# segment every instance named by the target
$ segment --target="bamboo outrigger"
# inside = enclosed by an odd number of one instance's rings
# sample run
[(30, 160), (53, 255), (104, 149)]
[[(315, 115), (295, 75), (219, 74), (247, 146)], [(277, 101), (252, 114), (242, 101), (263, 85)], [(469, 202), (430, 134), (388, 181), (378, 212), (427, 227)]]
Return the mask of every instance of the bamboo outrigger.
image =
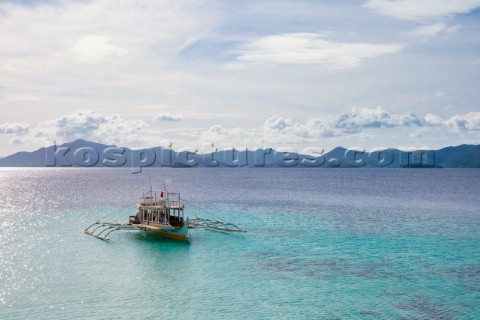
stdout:
[(179, 240), (183, 240), (187, 239), (189, 229), (198, 228), (229, 232), (247, 232), (235, 225), (221, 220), (214, 220), (203, 218), (190, 219), (184, 215), (184, 204), (179, 193), (173, 193), (165, 191), (155, 192), (151, 190), (143, 195), (143, 199), (137, 209), (137, 214), (129, 217), (129, 223), (124, 224), (99, 221), (95, 222), (84, 230), (86, 233), (102, 240), (109, 240), (108, 235), (114, 231), (123, 230), (140, 230), (169, 239)]
[(190, 220), (189, 228), (200, 228), (209, 229), (217, 231), (234, 232), (246, 232), (246, 230), (244, 230), (235, 225), (236, 224), (226, 222), (222, 220), (213, 220), (205, 218), (198, 218)]

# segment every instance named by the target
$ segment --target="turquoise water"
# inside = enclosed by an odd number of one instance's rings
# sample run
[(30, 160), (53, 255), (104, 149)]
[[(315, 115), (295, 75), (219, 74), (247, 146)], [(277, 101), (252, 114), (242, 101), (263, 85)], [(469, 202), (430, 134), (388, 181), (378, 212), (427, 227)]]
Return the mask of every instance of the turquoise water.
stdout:
[[(319, 169), (156, 169), (133, 175), (129, 169), (4, 169), (0, 170), (0, 319), (318, 319), (479, 319), (480, 313), (480, 170), (414, 169)], [(188, 216), (216, 217), (231, 221), (248, 230), (247, 234), (227, 234), (204, 230), (191, 230), (191, 242), (179, 243), (132, 231), (111, 233), (111, 242), (105, 242), (82, 233), (85, 227), (102, 217), (115, 221), (127, 221), (144, 189), (148, 189), (150, 179), (155, 188), (165, 182), (171, 191), (180, 191), (185, 198)]]

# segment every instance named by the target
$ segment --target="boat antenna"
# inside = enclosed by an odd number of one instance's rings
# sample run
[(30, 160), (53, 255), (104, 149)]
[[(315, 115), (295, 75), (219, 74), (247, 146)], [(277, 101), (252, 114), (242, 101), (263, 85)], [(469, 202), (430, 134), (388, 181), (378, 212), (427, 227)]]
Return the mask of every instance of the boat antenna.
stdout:
[(150, 188), (150, 196), (152, 196), (153, 189), (152, 186), (150, 174), (149, 173), (148, 177)]

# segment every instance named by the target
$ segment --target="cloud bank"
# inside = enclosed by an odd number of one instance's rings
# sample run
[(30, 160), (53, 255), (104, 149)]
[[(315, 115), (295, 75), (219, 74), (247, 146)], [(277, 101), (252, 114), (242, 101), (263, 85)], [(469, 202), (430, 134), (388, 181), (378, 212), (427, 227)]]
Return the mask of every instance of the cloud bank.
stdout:
[(200, 134), (204, 142), (210, 141), (214, 142), (237, 141), (242, 141), (242, 146), (248, 142), (255, 144), (275, 144), (282, 140), (291, 144), (306, 143), (318, 143), (321, 139), (360, 135), (366, 130), (374, 131), (380, 129), (407, 128), (410, 132), (415, 133), (415, 129), (431, 130), (435, 129), (443, 131), (460, 132), (471, 132), (480, 131), (480, 112), (472, 112), (461, 115), (456, 115), (445, 119), (433, 114), (428, 114), (424, 117), (419, 117), (413, 112), (401, 114), (391, 113), (381, 108), (353, 107), (350, 111), (331, 116), (311, 118), (301, 122), (295, 122), (291, 119), (275, 115), (266, 119), (262, 127), (246, 129), (238, 128), (228, 129), (216, 124)]
[[(422, 136), (415, 129), (430, 130), (436, 130), (463, 133), (480, 131), (480, 112), (472, 112), (454, 115), (448, 118), (443, 118), (431, 113), (421, 117), (412, 112), (399, 114), (389, 112), (380, 107), (373, 108), (365, 107), (353, 107), (349, 111), (329, 116), (307, 118), (303, 121), (295, 122), (291, 118), (275, 115), (268, 117), (260, 127), (238, 127), (228, 128), (219, 124), (211, 126), (208, 129), (181, 133), (175, 140), (178, 147), (208, 144), (254, 146), (272, 146), (281, 143), (294, 145), (304, 143), (317, 143), (321, 140), (342, 137), (355, 137), (364, 133), (374, 134), (381, 131), (399, 128), (408, 129), (410, 136), (415, 137)], [(148, 147), (155, 146), (160, 141), (164, 141), (165, 135), (158, 126), (152, 125), (141, 119), (126, 119), (116, 114), (102, 115), (90, 110), (81, 110), (71, 114), (65, 115), (52, 120), (41, 122), (30, 128), (27, 124), (17, 123), (6, 123), (0, 124), (0, 133), (13, 136), (11, 144), (23, 144), (26, 140), (39, 140), (49, 143), (55, 140), (59, 142), (68, 142), (79, 138), (103, 143), (120, 145), (132, 147)], [(168, 113), (156, 115), (157, 121), (178, 121), (179, 117)]]

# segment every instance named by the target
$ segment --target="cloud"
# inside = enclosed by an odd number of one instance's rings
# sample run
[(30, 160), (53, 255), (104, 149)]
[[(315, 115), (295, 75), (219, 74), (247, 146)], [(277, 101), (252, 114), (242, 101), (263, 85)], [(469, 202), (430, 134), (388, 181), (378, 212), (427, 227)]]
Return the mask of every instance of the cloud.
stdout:
[(274, 115), (266, 120), (262, 129), (262, 133), (272, 135), (272, 141), (277, 140), (279, 138), (277, 134), (289, 135), (304, 139), (313, 139), (323, 137), (332, 137), (338, 134), (334, 131), (326, 127), (323, 120), (319, 118), (311, 118), (302, 123), (292, 123), (291, 118), (285, 118)]
[[(239, 1), (195, 0), (98, 0), (78, 1), (51, 0), (23, 6), (24, 1), (0, 2), (0, 72), (2, 76), (1, 103), (4, 107), (0, 122), (27, 122), (31, 127), (25, 138), (30, 148), (43, 145), (43, 140), (33, 138), (35, 123), (42, 121), (41, 130), (52, 138), (57, 132), (69, 138), (77, 136), (105, 141), (114, 139), (108, 135), (123, 128), (120, 122), (113, 123), (112, 114), (117, 112), (122, 122), (138, 119), (145, 121), (141, 130), (129, 135), (120, 132), (115, 139), (129, 141), (162, 136), (148, 145), (157, 145), (160, 140), (168, 137), (177, 146), (185, 142), (194, 144), (199, 134), (222, 137), (239, 144), (243, 139), (280, 141), (293, 139), (336, 143), (343, 139), (359, 139), (361, 134), (372, 134), (387, 144), (411, 131), (444, 132), (444, 143), (466, 142), (462, 138), (472, 125), (470, 120), (458, 119), (449, 125), (445, 123), (451, 116), (476, 111), (475, 101), (478, 66), (472, 64), (477, 49), (475, 41), (479, 23), (476, 11), (468, 15), (446, 17), (465, 1), (444, 1), (435, 8), (409, 14), (413, 21), (396, 21), (363, 4), (387, 3), (384, 1)], [(414, 111), (419, 119), (429, 112), (441, 115), (439, 124), (388, 127), (384, 123), (380, 128), (356, 126), (336, 127), (337, 113), (352, 112), (342, 107), (360, 104), (364, 106), (384, 105), (384, 111), (392, 116)], [(106, 122), (94, 125), (91, 133), (45, 126), (44, 122), (84, 109), (93, 108)], [(182, 116), (185, 121), (152, 123), (152, 118), (163, 111)], [(438, 1), (398, 1), (389, 1), (397, 7), (410, 3), (419, 8)], [(436, 36), (438, 41), (419, 41), (404, 35), (409, 31), (415, 31), (424, 37)], [(155, 105), (131, 118), (132, 106)], [(244, 67), (244, 71), (228, 71), (224, 65)], [(438, 89), (447, 94), (438, 100), (432, 97)], [(0, 135), (5, 146), (14, 136)], [(271, 120), (264, 127), (266, 120), (275, 114), (281, 119)], [(254, 134), (236, 133), (236, 127)], [(7, 145), (2, 152), (9, 152), (15, 149)], [(332, 74), (323, 70), (347, 70)], [(447, 35), (459, 30), (462, 23), (462, 31), (454, 36)], [(207, 130), (218, 124), (224, 129)], [(188, 138), (182, 133), (197, 134)], [(396, 109), (387, 109), (393, 102)], [(448, 104), (458, 106), (447, 110)]]
[(466, 114), (460, 115), (456, 115), (442, 122), (443, 124), (452, 128), (458, 131), (480, 131), (480, 112), (471, 112)]
[(424, 118), (424, 123), (431, 126), (439, 126), (443, 124), (444, 122), (444, 120), (435, 114), (429, 113)]
[(162, 114), (155, 115), (152, 120), (153, 122), (157, 122), (170, 121), (177, 122), (183, 120), (183, 119), (181, 116), (168, 113), (160, 113)]
[(10, 3), (0, 3), (0, 11), (2, 15), (0, 22), (0, 39), (9, 46), (2, 46), (2, 56), (6, 58), (6, 64), (10, 65), (17, 60), (26, 61), (25, 68), (36, 68), (40, 65), (55, 76), (59, 72), (79, 72), (77, 64), (72, 62), (71, 58), (83, 64), (94, 64), (111, 61), (123, 56), (132, 65), (138, 67), (145, 64), (162, 61), (176, 54), (191, 44), (205, 36), (216, 24), (215, 11), (209, 4), (203, 1), (173, 0), (125, 0), (120, 3), (115, 0), (92, 0), (90, 1), (54, 1), (32, 6)]
[(215, 142), (219, 140), (224, 141), (229, 139), (236, 140), (241, 137), (247, 137), (252, 141), (275, 144), (282, 142), (292, 143), (315, 142), (322, 138), (328, 138), (346, 136), (357, 136), (367, 129), (410, 128), (408, 127), (449, 129), (455, 131), (480, 131), (480, 113), (473, 112), (462, 115), (456, 115), (444, 120), (435, 114), (428, 114), (424, 117), (420, 117), (413, 113), (396, 114), (386, 111), (381, 107), (374, 108), (360, 107), (353, 107), (350, 111), (331, 116), (324, 117), (323, 119), (314, 117), (302, 122), (294, 122), (290, 119), (276, 115), (267, 118), (262, 128), (241, 128), (227, 129), (219, 125), (212, 127), (203, 133), (203, 137)]
[(19, 137), (15, 137), (10, 140), (10, 144), (15, 145), (22, 145), (26, 144), (25, 140)]
[(407, 126), (423, 126), (423, 120), (413, 113), (399, 114), (392, 114), (384, 110), (380, 107), (375, 108), (353, 107), (351, 111), (340, 114), (336, 116), (332, 123), (334, 128), (340, 129), (345, 133), (357, 133), (366, 128), (387, 128)]
[(460, 24), (457, 24), (452, 26), (446, 28), (444, 31), (446, 34), (453, 34), (459, 31), (462, 27)]
[(0, 124), (0, 134), (13, 134), (18, 135), (25, 134), (29, 131), (29, 127), (27, 124), (23, 123), (2, 123), (4, 124)]
[(412, 31), (411, 31), (407, 34), (414, 37), (433, 37), (437, 36), (440, 32), (446, 29), (446, 24), (442, 23), (437, 23), (430, 25), (426, 25), (418, 27)]
[(340, 133), (325, 126), (324, 121), (319, 118), (310, 118), (303, 122), (293, 122), (292, 119), (275, 115), (266, 119), (263, 126), (260, 130), (256, 130), (255, 135), (257, 135), (257, 139), (267, 145), (275, 145), (282, 142), (282, 143), (297, 144), (307, 142), (314, 142), (321, 138), (329, 137), (333, 137)]
[(444, 23), (434, 23), (436, 24), (425, 25), (418, 27), (411, 31), (406, 33), (408, 35), (413, 37), (422, 38), (427, 38), (434, 37), (442, 33), (446, 35), (454, 34), (459, 31), (462, 25), (456, 24), (457, 25), (448, 26)]
[(264, 128), (267, 129), (275, 130), (280, 131), (285, 129), (290, 126), (291, 119), (280, 117), (276, 115), (274, 115), (266, 120), (264, 124)]
[(238, 113), (219, 113), (199, 112), (192, 112), (190, 111), (186, 113), (189, 119), (210, 119), (231, 118), (247, 118), (247, 115)]
[(437, 0), (394, 0), (368, 0), (365, 4), (366, 7), (380, 14), (389, 16), (397, 19), (412, 20), (421, 20), (435, 18), (441, 18), (451, 16), (457, 14), (462, 14), (467, 13), (475, 9), (480, 7), (480, 0), (457, 0), (453, 1)]
[(4, 124), (0, 124), (0, 135), (4, 134), (7, 135), (13, 135), (13, 138), (8, 142), (13, 145), (18, 145), (25, 144), (25, 142), (24, 138), (29, 132), (29, 127), (27, 124), (23, 123), (2, 123)]
[(237, 147), (241, 145), (260, 147), (260, 146), (267, 147), (275, 146), (279, 143), (296, 143), (305, 139), (295, 134), (292, 130), (286, 123), (291, 121), (288, 119), (276, 116), (272, 116), (266, 120), (264, 126), (259, 128), (244, 128), (238, 127), (230, 128), (226, 128), (220, 125), (214, 125), (199, 134), (201, 143), (212, 143), (219, 147)]
[(91, 110), (82, 110), (68, 115), (64, 115), (54, 120), (43, 122), (32, 130), (33, 137), (38, 138), (42, 138), (49, 141), (58, 140), (66, 142), (72, 141), (79, 138), (96, 141), (96, 142), (121, 144), (122, 143), (138, 143), (142, 141), (142, 137), (148, 133), (149, 125), (141, 120), (126, 120), (115, 114), (107, 116), (98, 114)]
[(115, 114), (103, 115), (90, 110), (82, 110), (40, 123), (29, 129), (26, 124), (16, 123), (8, 123), (0, 124), (0, 133), (14, 135), (10, 142), (12, 144), (24, 144), (31, 141), (52, 142), (69, 142), (79, 138), (108, 144), (132, 147), (158, 146), (166, 139), (173, 142), (178, 149), (187, 146), (197, 146), (214, 143), (215, 147), (236, 147), (240, 146), (259, 147), (271, 147), (316, 144), (326, 139), (353, 138), (357, 140), (375, 137), (374, 132), (385, 134), (392, 128), (407, 128), (408, 137), (417, 139), (429, 133), (447, 132), (468, 133), (475, 134), (480, 131), (480, 112), (474, 112), (459, 114), (446, 118), (430, 113), (421, 118), (414, 113), (391, 113), (380, 107), (373, 108), (363, 107), (353, 107), (348, 111), (334, 115), (307, 118), (302, 121), (294, 121), (290, 118), (276, 115), (267, 118), (262, 125), (255, 127), (238, 127), (229, 128), (219, 124), (213, 125), (203, 131), (198, 129), (177, 131), (177, 139), (171, 136), (165, 137), (161, 131), (142, 120), (136, 119), (125, 119)]
[(214, 125), (206, 130), (202, 131), (197, 135), (191, 136), (192, 139), (199, 138), (199, 144), (213, 144), (218, 147), (236, 148), (240, 145), (257, 145), (262, 143), (265, 139), (257, 128), (243, 128), (237, 127), (228, 129), (220, 125)]
[(225, 129), (220, 125), (215, 125), (211, 127), (206, 131), (207, 134), (218, 135), (216, 136), (220, 135), (222, 136), (227, 135), (229, 134), (227, 130)]
[[(430, 130), (434, 128), (452, 131), (480, 131), (480, 112), (453, 116), (445, 120), (435, 114), (428, 114), (424, 117), (420, 117), (413, 113), (396, 114), (386, 111), (381, 108), (353, 107), (350, 111), (331, 116), (310, 118), (302, 122), (295, 122), (291, 119), (275, 115), (266, 119), (262, 127), (258, 128), (226, 128), (220, 125), (215, 125), (199, 134), (201, 143), (213, 143), (218, 146), (231, 146), (237, 144), (256, 146), (260, 145), (274, 147), (280, 144), (289, 145), (312, 143), (316, 143), (326, 138), (353, 137), (357, 139), (372, 138), (371, 134), (363, 131), (368, 130), (386, 130), (394, 128), (416, 128), (421, 131), (409, 130), (409, 137), (417, 139), (421, 137)], [(377, 131), (383, 134), (386, 131)], [(195, 138), (194, 134), (189, 138)]]
[(293, 34), (283, 34), (266, 36), (253, 41), (246, 44), (239, 50), (237, 60), (245, 62), (271, 64), (318, 64), (323, 65), (330, 70), (354, 68), (360, 66), (363, 59), (378, 57), (382, 55), (395, 53), (400, 51), (404, 47), (399, 44), (388, 44), (352, 43), (332, 42), (322, 39), (322, 34), (310, 33), (295, 33)]
[(115, 57), (119, 57), (128, 54), (128, 50), (126, 50), (112, 44), (110, 39), (104, 36), (98, 35), (88, 35), (82, 37), (78, 39), (71, 51), (77, 60), (82, 63), (90, 63), (95, 64)]
[(451, 116), (450, 118), (444, 119), (434, 114), (430, 113), (424, 117), (423, 122), (425, 126), (436, 127), (452, 130), (457, 132), (476, 131), (480, 131), (480, 112), (471, 112), (464, 114), (459, 114)]
[(338, 136), (339, 134), (335, 129), (330, 127), (323, 122), (321, 118), (311, 118), (306, 121), (304, 125), (298, 125), (297, 135), (310, 138), (321, 138)]

